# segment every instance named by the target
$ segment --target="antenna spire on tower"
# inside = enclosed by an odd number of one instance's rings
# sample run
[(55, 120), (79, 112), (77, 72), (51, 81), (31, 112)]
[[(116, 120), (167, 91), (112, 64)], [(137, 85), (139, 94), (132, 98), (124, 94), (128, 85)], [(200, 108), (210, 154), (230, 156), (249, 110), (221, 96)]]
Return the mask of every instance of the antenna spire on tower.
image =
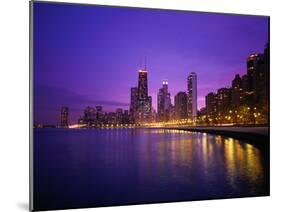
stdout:
[(144, 62), (144, 68), (146, 71), (147, 67), (147, 63), (146, 65), (147, 60), (146, 62), (146, 57), (145, 55)]

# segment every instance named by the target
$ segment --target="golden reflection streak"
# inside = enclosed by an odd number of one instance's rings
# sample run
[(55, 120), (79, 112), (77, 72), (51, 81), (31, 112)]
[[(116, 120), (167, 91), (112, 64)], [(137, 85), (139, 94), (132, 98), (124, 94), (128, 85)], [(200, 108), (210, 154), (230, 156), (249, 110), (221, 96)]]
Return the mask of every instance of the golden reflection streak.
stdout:
[(263, 170), (260, 159), (260, 152), (259, 150), (254, 148), (252, 145), (248, 144), (246, 144), (246, 158), (248, 170), (247, 169), (248, 177), (251, 179), (255, 181), (257, 181), (260, 175), (261, 176), (263, 172)]
[(205, 133), (203, 133), (202, 142), (202, 152), (203, 156), (204, 168), (206, 170), (208, 163), (207, 147), (207, 134)]
[[(201, 138), (196, 136), (193, 138), (199, 141), (197, 142), (193, 142), (194, 140), (189, 139), (185, 136), (178, 135), (179, 137), (174, 135), (169, 143), (160, 143), (158, 147), (157, 157), (159, 160), (159, 171), (163, 170), (166, 163), (179, 164), (191, 167), (193, 166), (193, 153), (196, 143), (199, 145), (199, 150), (202, 154), (204, 170), (206, 177), (211, 177), (208, 172), (217, 160), (215, 157), (214, 152), (222, 150), (224, 158), (222, 156), (219, 161), (225, 168), (226, 176), (230, 185), (236, 190), (236, 184), (242, 175), (246, 177), (249, 182), (255, 182), (263, 176), (263, 169), (260, 157), (260, 151), (252, 145), (250, 144), (240, 142), (231, 138), (224, 138), (220, 136), (214, 136), (214, 143), (207, 133), (203, 133)], [(147, 133), (151, 133), (163, 134), (167, 133), (178, 134), (199, 134), (181, 130), (176, 130), (159, 129), (147, 132)], [(166, 151), (171, 151), (170, 157), (166, 158)], [(172, 173), (177, 175), (174, 169)]]
[[(227, 176), (232, 187), (236, 188), (235, 182), (238, 180), (238, 176), (240, 176), (244, 173), (250, 182), (256, 182), (262, 174), (263, 172), (262, 165), (260, 159), (260, 151), (250, 144), (242, 144), (236, 140), (232, 139), (233, 138), (231, 138), (225, 139), (224, 144), (225, 159), (227, 172)], [(245, 171), (246, 168), (246, 173)]]

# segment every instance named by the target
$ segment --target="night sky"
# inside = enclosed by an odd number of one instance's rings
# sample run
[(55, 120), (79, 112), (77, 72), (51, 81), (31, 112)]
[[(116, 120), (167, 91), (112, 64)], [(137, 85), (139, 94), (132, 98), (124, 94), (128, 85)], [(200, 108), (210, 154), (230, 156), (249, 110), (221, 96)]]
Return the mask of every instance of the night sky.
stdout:
[(242, 75), (246, 73), (246, 59), (250, 53), (262, 53), (265, 45), (268, 41), (268, 17), (217, 14), (144, 9), (60, 4), (40, 3), (36, 2), (34, 6), (34, 122), (46, 124), (60, 124), (60, 106), (68, 106), (70, 110), (70, 123), (76, 123), (86, 106), (102, 105), (106, 111), (113, 111), (117, 108), (129, 109), (130, 95), (130, 88), (137, 85), (138, 70), (146, 57), (148, 73), (148, 88), (153, 100), (153, 107), (157, 109), (157, 91), (162, 85), (162, 80), (169, 79), (169, 90), (172, 96), (172, 103), (176, 93), (187, 89), (186, 81), (187, 75), (191, 72), (196, 72), (198, 80), (198, 108), (205, 106), (205, 95), (222, 87), (231, 85), (231, 81), (236, 73)]

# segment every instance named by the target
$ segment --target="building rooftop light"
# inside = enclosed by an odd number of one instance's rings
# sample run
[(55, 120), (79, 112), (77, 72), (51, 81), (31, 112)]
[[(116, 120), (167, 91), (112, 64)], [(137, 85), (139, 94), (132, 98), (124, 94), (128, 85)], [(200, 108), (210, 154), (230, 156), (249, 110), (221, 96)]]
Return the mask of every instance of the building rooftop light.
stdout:
[(141, 69), (139, 71), (140, 73), (144, 73), (148, 71), (147, 70)]

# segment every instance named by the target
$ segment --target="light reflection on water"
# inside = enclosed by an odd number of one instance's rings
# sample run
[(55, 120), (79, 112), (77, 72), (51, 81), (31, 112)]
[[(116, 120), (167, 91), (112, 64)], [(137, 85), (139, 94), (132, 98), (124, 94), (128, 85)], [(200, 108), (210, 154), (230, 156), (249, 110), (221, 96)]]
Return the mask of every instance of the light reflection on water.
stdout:
[[(259, 184), (259, 181), (263, 181), (264, 170), (261, 160), (260, 150), (256, 148), (251, 144), (241, 142), (232, 138), (224, 138), (221, 136), (215, 136), (204, 133), (191, 132), (180, 130), (146, 130), (145, 134), (171, 134), (171, 140), (166, 143), (164, 135), (160, 141), (151, 141), (153, 142), (157, 142), (157, 147), (153, 153), (154, 156), (151, 155), (150, 144), (145, 143), (143, 149), (145, 152), (145, 160), (140, 160), (140, 162), (145, 164), (142, 166), (147, 166), (150, 160), (157, 164), (153, 168), (161, 172), (161, 168), (166, 170), (167, 164), (171, 164), (169, 177), (174, 177), (179, 178), (178, 171), (178, 167), (186, 168), (191, 171), (202, 172), (206, 181), (210, 183), (215, 182), (217, 171), (221, 171), (225, 172), (226, 181), (234, 191), (239, 190), (240, 181), (247, 181), (251, 185)], [(147, 167), (145, 174), (154, 171)], [(188, 174), (182, 180), (188, 180)], [(250, 192), (255, 190), (255, 186), (253, 186)], [(142, 179), (150, 179), (149, 177), (145, 177)], [(189, 135), (187, 136), (181, 136), (181, 134)]]
[[(233, 139), (204, 133), (190, 132), (181, 130), (141, 129), (55, 130), (43, 130), (35, 131), (35, 192), (39, 208), (43, 209), (71, 207), (83, 207), (105, 205), (140, 203), (166, 201), (189, 200), (230, 197), (268, 195), (268, 170), (265, 153), (251, 144)], [(53, 193), (57, 193), (54, 199)]]

